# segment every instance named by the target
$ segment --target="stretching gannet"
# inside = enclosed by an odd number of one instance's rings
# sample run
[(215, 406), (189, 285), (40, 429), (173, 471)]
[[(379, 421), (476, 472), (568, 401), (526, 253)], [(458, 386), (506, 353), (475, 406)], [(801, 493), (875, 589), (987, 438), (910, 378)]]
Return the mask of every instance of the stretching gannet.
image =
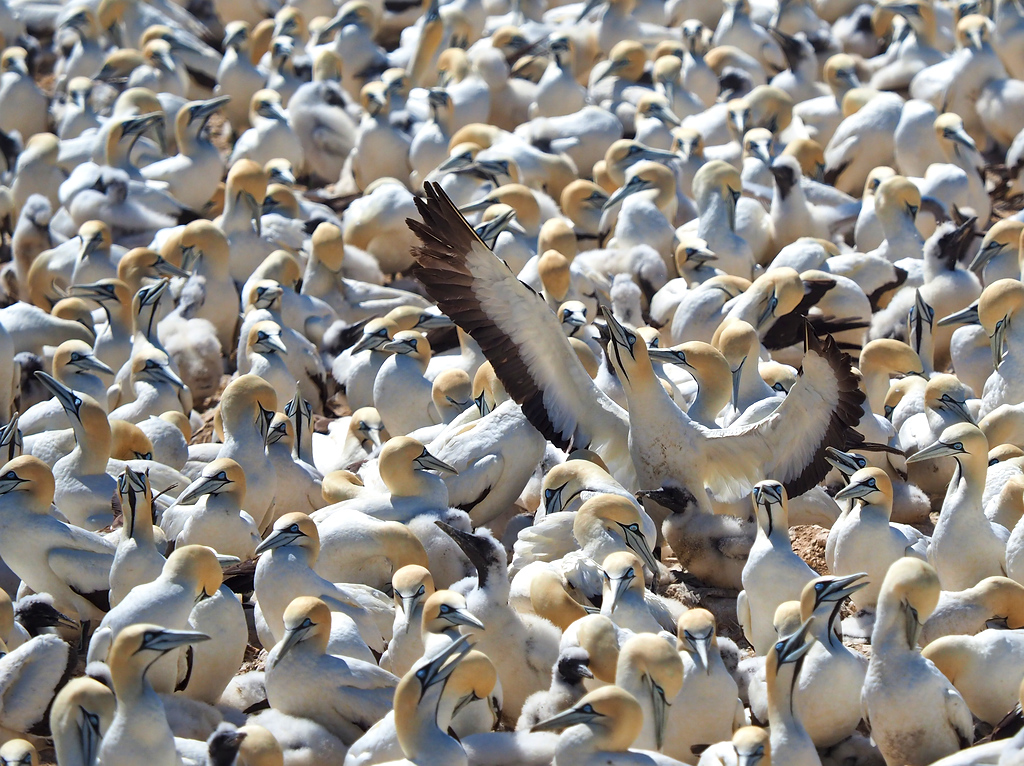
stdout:
[(115, 546), (104, 538), (60, 521), (49, 514), (55, 486), (53, 474), (43, 462), (31, 456), (21, 456), (7, 463), (0, 472), (0, 531), (0, 558), (36, 593), (50, 593), (58, 610), (75, 612), (81, 620), (99, 620), (106, 610), (106, 595)]
[[(593, 382), (581, 367), (553, 316), (537, 326), (549, 329), (543, 334), (544, 358), (553, 360), (551, 353), (558, 353), (559, 368), (585, 396), (573, 396), (548, 383), (549, 376), (526, 362), (522, 351), (540, 342), (535, 330), (526, 336), (509, 326), (496, 325), (486, 312), (497, 310), (495, 300), (532, 306), (537, 299), (522, 286), (490, 254), (437, 186), (426, 186), (430, 201), (419, 205), (425, 224), (409, 223), (426, 244), (415, 253), (423, 266), (420, 274), (445, 311), (473, 335), (475, 330), (484, 353), (496, 361), (499, 347), (504, 361), (494, 367), (512, 397), (524, 404), (524, 413), (550, 441), (565, 446), (572, 435), (577, 446), (592, 446), (627, 486), (634, 485), (633, 473), (641, 469), (651, 490), (663, 486), (659, 466), (650, 464), (640, 444), (628, 445), (629, 424), (624, 412), (594, 390)], [(620, 377), (629, 376), (629, 396), (666, 400), (663, 405), (631, 408), (631, 416), (657, 422), (635, 422), (631, 434), (656, 439), (667, 428), (666, 415), (679, 421), (675, 428), (692, 429), (704, 459), (687, 459), (684, 465), (665, 466), (666, 474), (677, 478), (704, 470), (703, 482), (730, 495), (753, 484), (753, 476), (709, 476), (706, 471), (753, 469), (725, 455), (734, 439), (753, 449), (767, 449), (756, 470), (759, 479), (770, 462), (768, 444), (788, 418), (787, 411), (798, 409), (805, 389), (812, 389), (832, 405), (819, 412), (818, 432), (817, 445), (823, 452), (836, 413), (831, 408), (846, 409), (860, 402), (852, 377), (847, 384), (837, 353), (829, 342), (822, 350), (814, 340), (804, 361), (804, 375), (773, 417), (738, 432), (696, 430), (675, 407), (653, 375), (645, 345), (619, 325), (613, 332), (614, 356), (621, 368)], [(789, 483), (793, 491), (825, 468), (805, 455), (775, 465), (768, 471)], [(455, 290), (448, 274), (450, 269), (472, 277), (472, 283)], [(503, 289), (483, 301), (475, 291), (487, 284), (503, 284)], [(557, 400), (561, 414), (555, 416), (552, 408)], [(798, 475), (812, 471), (796, 485)], [(627, 458), (626, 449), (640, 459)], [(784, 457), (776, 451), (773, 458), (781, 461)], [(701, 485), (683, 480), (681, 484)]]
[(803, 725), (799, 714), (795, 709), (792, 695), (801, 673), (801, 664), (799, 660), (807, 654), (815, 640), (810, 634), (811, 620), (805, 620), (796, 632), (779, 638), (770, 648), (766, 656), (766, 671), (768, 706), (768, 714), (771, 725), (771, 748), (773, 756), (778, 762), (806, 765), (820, 764), (820, 760), (812, 740)]
[(907, 764), (924, 766), (969, 744), (972, 740), (974, 728), (971, 713), (961, 696), (935, 666), (918, 654), (917, 643), (923, 620), (927, 620), (939, 598), (939, 577), (933, 568), (918, 559), (904, 558), (891, 566), (883, 582), (872, 637), (872, 651), (862, 694), (864, 716), (871, 728), (872, 737), (889, 764)]
[[(281, 640), (273, 649), (267, 659), (266, 683), (268, 699), (273, 707), (286, 714), (309, 718), (323, 725), (349, 745), (391, 708), (392, 698), (398, 679), (392, 674), (364, 661), (326, 654), (331, 621), (329, 608), (320, 599), (303, 596), (294, 600), (285, 611), (283, 620), (284, 630)], [(315, 696), (308, 693), (310, 688), (319, 690)]]

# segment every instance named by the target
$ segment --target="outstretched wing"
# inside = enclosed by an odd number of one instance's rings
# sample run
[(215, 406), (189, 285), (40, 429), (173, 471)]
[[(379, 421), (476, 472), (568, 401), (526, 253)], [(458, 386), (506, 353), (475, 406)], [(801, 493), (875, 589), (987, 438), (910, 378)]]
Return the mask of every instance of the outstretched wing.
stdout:
[(831, 469), (825, 458), (826, 447), (846, 450), (848, 435), (861, 416), (864, 398), (852, 369), (850, 357), (841, 351), (830, 336), (821, 341), (812, 333), (807, 332), (807, 347), (799, 379), (778, 409), (762, 420), (742, 427), (717, 430), (705, 429), (706, 483), (715, 495), (723, 499), (735, 499), (749, 492), (755, 483), (765, 478), (775, 479), (784, 485), (790, 497), (798, 496), (818, 484)]
[(509, 395), (520, 404), (526, 417), (547, 439), (560, 448), (588, 447), (602, 454), (615, 476), (634, 474), (627, 447), (628, 421), (625, 411), (596, 387), (565, 337), (555, 316), (535, 291), (517, 279), (508, 266), (486, 246), (438, 184), (425, 183), (426, 200), (415, 199), (422, 222), (407, 218), (407, 223), (423, 244), (412, 252), (419, 265), (417, 276), (440, 308), (478, 343)]

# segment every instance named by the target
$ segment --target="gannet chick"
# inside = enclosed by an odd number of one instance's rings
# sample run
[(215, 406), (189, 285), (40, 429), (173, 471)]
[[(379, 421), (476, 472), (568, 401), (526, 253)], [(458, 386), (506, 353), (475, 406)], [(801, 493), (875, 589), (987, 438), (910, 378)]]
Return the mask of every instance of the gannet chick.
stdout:
[(55, 485), (52, 472), (41, 460), (30, 456), (22, 456), (8, 462), (0, 472), (0, 531), (0, 556), (25, 585), (37, 593), (49, 593), (54, 599), (54, 606), (62, 611), (75, 613), (83, 620), (99, 620), (106, 610), (106, 592), (115, 548), (112, 543), (99, 536), (63, 522), (50, 515)]
[[(198, 600), (213, 596), (222, 584), (222, 571), (213, 550), (202, 546), (187, 546), (177, 549), (169, 556), (159, 577), (149, 583), (141, 584), (132, 589), (119, 604), (106, 615), (94, 634), (89, 650), (89, 661), (109, 661), (112, 644), (128, 626), (158, 617), (176, 630), (187, 628), (191, 610)], [(178, 680), (178, 658), (176, 653), (167, 659), (159, 659), (148, 681), (158, 692), (169, 693), (173, 691)]]
[(115, 700), (113, 691), (100, 682), (88, 677), (81, 677), (69, 681), (54, 699), (50, 714), (50, 728), (53, 735), (54, 747), (59, 763), (69, 766), (88, 766), (97, 762), (100, 745), (113, 720), (115, 712)]
[(694, 608), (679, 617), (676, 630), (677, 644), (683, 667), (683, 687), (670, 704), (664, 752), (674, 758), (692, 757), (692, 747), (713, 740), (725, 739), (744, 723), (743, 705), (739, 699), (737, 685), (724, 664), (716, 634), (716, 621), (713, 614), (705, 609)]
[(118, 478), (118, 496), (122, 507), (123, 525), (109, 576), (110, 588), (109, 598), (111, 606), (117, 606), (135, 586), (155, 580), (162, 572), (166, 559), (156, 546), (154, 536), (153, 495), (148, 475), (134, 471), (129, 465), (125, 470)]
[(752, 495), (757, 517), (758, 531), (742, 574), (743, 591), (737, 596), (737, 613), (745, 636), (758, 654), (767, 653), (777, 637), (773, 625), (775, 610), (784, 602), (798, 599), (806, 583), (815, 578), (817, 574), (794, 553), (790, 542), (787, 507), (788, 496), (780, 483), (766, 480), (755, 485)]
[[(558, 656), (559, 632), (555, 627), (533, 615), (518, 614), (509, 603), (509, 587), (507, 575), (507, 556), (501, 544), (485, 531), (469, 534), (438, 521), (438, 525), (458, 544), (477, 570), (477, 585), (466, 594), (467, 607), (485, 627), (474, 634), (477, 639), (475, 646), (490, 657), (495, 664), (503, 690), (503, 716), (512, 723), (518, 718), (524, 703), (529, 695), (546, 687), (551, 669)], [(511, 641), (521, 649), (515, 657), (506, 651)]]
[(99, 759), (110, 766), (129, 766), (142, 761), (163, 766), (179, 766), (181, 761), (176, 751), (173, 735), (168, 724), (163, 703), (146, 676), (155, 662), (182, 647), (209, 639), (206, 635), (192, 631), (165, 629), (153, 624), (142, 623), (127, 626), (118, 636), (111, 647), (108, 661), (117, 702), (115, 714), (99, 748)]
[[(908, 463), (933, 457), (952, 456), (956, 459), (958, 468), (950, 482), (929, 547), (928, 556), (946, 590), (961, 590), (972, 587), (986, 577), (1005, 574), (1006, 544), (1009, 534), (1003, 526), (992, 524), (983, 514), (982, 501), (989, 446), (984, 435), (973, 423), (961, 423), (946, 428), (936, 442), (908, 459)], [(965, 545), (970, 554), (965, 556)]]
[[(294, 599), (284, 613), (284, 635), (267, 658), (266, 682), (268, 699), (273, 707), (284, 713), (308, 718), (321, 724), (349, 745), (356, 740), (391, 708), (392, 697), (399, 678), (369, 663), (326, 654), (331, 622), (330, 610), (320, 599), (308, 597)], [(313, 698), (307, 692), (311, 685), (321, 691)]]
[(917, 764), (924, 766), (969, 744), (973, 736), (973, 721), (968, 705), (937, 668), (918, 653), (917, 644), (923, 620), (927, 620), (938, 601), (940, 589), (938, 575), (932, 567), (916, 559), (906, 558), (892, 564), (883, 581), (872, 638), (872, 649), (863, 691), (865, 718), (871, 726), (872, 736), (888, 763)]
[(643, 581), (643, 561), (630, 551), (620, 551), (608, 555), (600, 565), (605, 580), (602, 592), (601, 613), (609, 617), (620, 627), (638, 633), (648, 632), (653, 633), (673, 628), (681, 610), (671, 602), (647, 591)]
[(532, 731), (547, 731), (555, 729), (566, 729), (559, 738), (555, 751), (555, 762), (580, 766), (595, 766), (599, 764), (635, 764), (639, 766), (676, 766), (680, 761), (649, 751), (633, 751), (629, 748), (639, 735), (644, 725), (643, 708), (630, 693), (616, 686), (608, 686), (589, 693), (571, 708), (535, 725)]
[(203, 468), (200, 477), (182, 491), (173, 505), (161, 514), (161, 526), (169, 540), (175, 540), (177, 545), (207, 545), (223, 555), (235, 556), (244, 562), (254, 557), (256, 547), (260, 544), (260, 533), (251, 515), (242, 509), (246, 499), (246, 476), (240, 465), (230, 458), (218, 458)]
[(580, 647), (569, 646), (561, 650), (557, 661), (551, 671), (551, 685), (548, 690), (536, 692), (526, 700), (516, 726), (516, 731), (528, 731), (537, 723), (565, 710), (576, 704), (588, 692), (582, 681), (595, 677), (588, 667), (590, 661), (588, 653)]

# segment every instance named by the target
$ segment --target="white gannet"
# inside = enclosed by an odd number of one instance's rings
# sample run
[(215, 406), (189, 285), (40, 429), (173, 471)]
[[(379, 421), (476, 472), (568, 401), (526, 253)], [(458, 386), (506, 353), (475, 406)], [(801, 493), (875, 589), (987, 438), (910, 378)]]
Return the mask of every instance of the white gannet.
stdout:
[[(286, 714), (309, 718), (321, 724), (349, 745), (356, 740), (391, 708), (394, 691), (399, 679), (390, 673), (364, 661), (326, 654), (331, 622), (329, 607), (317, 598), (301, 597), (294, 600), (284, 613), (284, 631), (281, 639), (267, 658), (266, 682), (268, 698), (272, 707)], [(319, 690), (316, 695), (309, 694), (310, 688)]]
[(207, 639), (206, 635), (192, 631), (166, 629), (154, 624), (140, 623), (127, 626), (118, 636), (111, 647), (109, 659), (110, 671), (117, 703), (114, 716), (103, 738), (98, 751), (100, 761), (111, 766), (128, 766), (143, 761), (162, 766), (177, 766), (181, 764), (162, 700), (146, 677), (155, 661), (184, 647)]
[(41, 460), (27, 455), (10, 460), (0, 472), (0, 528), (4, 533), (0, 538), (0, 557), (32, 591), (53, 595), (55, 607), (65, 612), (71, 611), (83, 620), (99, 620), (106, 611), (106, 595), (115, 546), (104, 538), (61, 521), (49, 515), (55, 486), (52, 472)]
[(928, 764), (969, 744), (973, 736), (973, 721), (969, 708), (961, 696), (933, 664), (919, 655), (917, 644), (923, 619), (927, 620), (939, 598), (939, 579), (934, 569), (922, 561), (906, 558), (895, 563), (888, 571), (883, 582), (872, 637), (872, 650), (862, 695), (865, 718), (871, 727), (872, 737), (888, 763)]
[[(221, 568), (213, 551), (203, 546), (183, 546), (170, 554), (159, 577), (152, 581), (133, 588), (124, 599), (105, 616), (93, 636), (88, 655), (90, 661), (110, 662), (113, 645), (121, 633), (132, 625), (156, 618), (163, 620), (169, 629), (186, 630), (191, 609), (199, 600), (213, 596), (221, 586), (222, 580)], [(171, 693), (178, 682), (178, 653), (165, 659), (156, 659), (150, 662), (148, 683), (159, 692)]]
[(153, 495), (148, 475), (134, 471), (129, 465), (125, 470), (118, 478), (118, 496), (121, 504), (123, 524), (110, 572), (110, 592), (109, 597), (111, 606), (118, 605), (135, 586), (155, 580), (162, 572), (166, 558), (156, 547), (154, 534)]
[(929, 457), (954, 456), (958, 466), (949, 485), (928, 551), (928, 559), (935, 568), (946, 590), (961, 590), (972, 587), (986, 577), (1006, 574), (1006, 544), (1009, 534), (1005, 527), (993, 524), (983, 515), (982, 498), (988, 463), (988, 443), (983, 433), (973, 423), (961, 423), (946, 428), (936, 442), (908, 459), (908, 463)]

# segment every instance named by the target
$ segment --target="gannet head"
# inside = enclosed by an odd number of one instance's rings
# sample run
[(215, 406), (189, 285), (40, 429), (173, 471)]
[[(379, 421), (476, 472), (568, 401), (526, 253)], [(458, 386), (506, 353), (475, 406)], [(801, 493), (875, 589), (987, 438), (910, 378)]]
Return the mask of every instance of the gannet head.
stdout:
[(908, 344), (892, 339), (876, 339), (866, 344), (862, 350), (858, 363), (860, 371), (865, 375), (882, 371), (886, 376), (893, 375), (924, 377), (924, 369), (919, 356)]
[(55, 377), (63, 381), (74, 380), (71, 376), (77, 373), (91, 373), (96, 372), (112, 376), (115, 372), (107, 365), (97, 358), (88, 344), (79, 340), (69, 340), (59, 345), (54, 353), (53, 366)]
[(349, 423), (349, 434), (358, 440), (364, 449), (370, 450), (378, 448), (391, 438), (385, 427), (378, 411), (372, 407), (364, 407), (353, 412)]
[(717, 255), (707, 247), (707, 241), (696, 236), (682, 237), (674, 252), (674, 260), (679, 273), (684, 274), (684, 267), (697, 268), (709, 262), (717, 260)]
[(963, 119), (955, 113), (948, 112), (938, 116), (934, 123), (934, 129), (940, 145), (944, 150), (947, 156), (951, 158), (958, 155), (963, 148), (973, 152), (977, 150), (976, 143), (965, 130)]
[(5, 49), (0, 59), (0, 73), (15, 72), (25, 77), (30, 76), (29, 69), (27, 63), (27, 51), (23, 48), (19, 46), (11, 46)]
[(405, 356), (416, 360), (425, 367), (431, 358), (431, 348), (429, 342), (424, 334), (414, 330), (404, 330), (395, 333), (391, 340), (381, 345), (381, 350)]
[(570, 625), (588, 613), (584, 606), (573, 599), (566, 591), (558, 574), (549, 569), (539, 569), (530, 580), (530, 601), (535, 613), (559, 627), (563, 632)]
[(605, 613), (611, 614), (619, 600), (630, 590), (637, 591), (642, 594), (644, 590), (643, 569), (643, 562), (634, 554), (630, 551), (620, 551), (607, 555), (601, 565), (601, 569), (603, 577), (603, 588), (602, 607)]
[(344, 238), (340, 228), (330, 222), (324, 221), (317, 226), (312, 235), (311, 240), (313, 256), (330, 271), (337, 273), (342, 269), (344, 261)]
[(594, 526), (619, 539), (628, 548), (638, 555), (645, 566), (653, 573), (658, 573), (658, 562), (650, 548), (642, 531), (640, 511), (635, 502), (630, 498), (612, 494), (598, 494), (585, 501), (576, 513), (573, 525), (573, 535), (582, 546), (595, 532)]
[(327, 605), (320, 598), (310, 597), (300, 597), (293, 600), (286, 609), (283, 616), (284, 632), (281, 639), (275, 648), (276, 656), (273, 660), (275, 665), (300, 644), (307, 641), (319, 653), (324, 653), (328, 644), (331, 626), (331, 613)]
[(542, 496), (546, 515), (563, 511), (583, 492), (602, 483), (610, 486), (615, 483), (611, 476), (601, 468), (590, 461), (570, 459), (551, 468), (542, 480)]
[(982, 604), (989, 610), (992, 616), (988, 623), (1014, 630), (1024, 627), (1024, 586), (1006, 577), (993, 576), (983, 580), (971, 589), (973, 597), (971, 601)]
[(570, 262), (563, 254), (555, 250), (548, 250), (541, 255), (537, 263), (537, 269), (544, 293), (551, 298), (558, 301), (564, 301), (570, 289), (572, 277), (570, 269)]
[(635, 698), (628, 692), (616, 686), (606, 686), (587, 694), (571, 708), (533, 726), (532, 731), (543, 731), (558, 730), (577, 725), (584, 725), (593, 732), (595, 748), (602, 751), (625, 752), (639, 735), (643, 725), (643, 711)]
[(236, 730), (236, 735), (241, 738), (238, 747), (238, 762), (252, 766), (284, 766), (284, 757), (282, 748), (273, 734), (263, 727), (252, 724), (248, 724)]
[(142, 429), (133, 423), (117, 419), (109, 419), (111, 438), (111, 457), (120, 460), (152, 460), (153, 454), (153, 445)]
[(254, 124), (258, 124), (263, 121), (272, 121), (284, 123), (288, 123), (288, 118), (281, 105), (281, 98), (276, 92), (270, 89), (262, 89), (253, 95), (250, 102), (250, 121)]
[(250, 25), (244, 21), (231, 21), (225, 27), (225, 32), (223, 40), (223, 45), (225, 49), (232, 48), (238, 51), (247, 51), (250, 34)]
[(128, 284), (141, 284), (141, 279), (153, 279), (177, 277), (187, 278), (190, 274), (169, 261), (156, 251), (146, 248), (133, 248), (121, 258), (118, 264), (118, 278)]
[(423, 606), (421, 627), (424, 632), (439, 633), (449, 631), (459, 626), (463, 626), (483, 630), (485, 625), (468, 610), (465, 598), (459, 593), (449, 590), (438, 590), (426, 598)]
[(784, 200), (789, 195), (793, 188), (799, 185), (802, 177), (802, 171), (799, 163), (795, 157), (783, 155), (776, 158), (771, 164), (770, 169), (777, 189)]
[(618, 628), (608, 616), (592, 613), (578, 618), (577, 633), (578, 644), (587, 654), (590, 660), (589, 667), (596, 679), (605, 683), (614, 684), (615, 680), (619, 653)]
[[(618, 187), (623, 185), (626, 181), (626, 171), (631, 167), (639, 162), (646, 161), (663, 164), (677, 158), (673, 153), (651, 148), (633, 139), (619, 139), (612, 143), (606, 151), (604, 156), (606, 170), (612, 182)], [(607, 207), (607, 201), (603, 205)]]
[(267, 355), (278, 353), (287, 355), (288, 350), (281, 337), (282, 331), (280, 325), (271, 320), (264, 320), (254, 324), (250, 330), (247, 341), (247, 353)]
[(788, 495), (782, 484), (773, 480), (767, 480), (756, 483), (751, 494), (759, 526), (769, 537), (777, 526), (782, 530), (788, 530)]
[[(262, 206), (266, 193), (268, 182), (266, 171), (256, 162), (246, 159), (239, 159), (234, 162), (228, 172), (226, 182), (226, 202), (232, 205), (240, 203), (248, 210), (254, 221), (258, 221), (262, 213)], [(252, 111), (258, 107), (257, 97), (261, 93), (273, 93), (273, 91), (259, 91), (252, 99)]]
[(978, 305), (978, 318), (990, 338), (994, 367), (999, 369), (1004, 353), (1003, 349), (1006, 336), (1018, 311), (1024, 303), (1024, 286), (1017, 279), (1001, 279), (987, 286), (980, 297)]
[(140, 524), (152, 526), (153, 522), (152, 509), (153, 496), (148, 474), (136, 471), (127, 465), (125, 471), (120, 474), (117, 481), (118, 493), (124, 518), (123, 535), (126, 539), (131, 538), (134, 534), (136, 526)]
[[(575, 257), (578, 251), (578, 245), (575, 232), (569, 222), (561, 218), (551, 218), (544, 222), (540, 229), (538, 236), (538, 252), (544, 253), (548, 250), (555, 250), (561, 253), (567, 258), (571, 259)], [(563, 200), (565, 195), (563, 190)]]
[(759, 727), (751, 726), (744, 726), (733, 733), (732, 741), (737, 760), (737, 766), (771, 766), (771, 752), (770, 737), (767, 730)]
[[(824, 157), (824, 149), (818, 142), (811, 139), (798, 139), (788, 143), (781, 155), (795, 158), (799, 164), (800, 169), (803, 176), (821, 182), (823, 178), (826, 165)], [(826, 248), (835, 248), (835, 255), (839, 254), (834, 243), (821, 240)]]
[(641, 44), (633, 40), (623, 40), (614, 45), (609, 54), (609, 66), (598, 80), (613, 76), (632, 82), (638, 82), (643, 75), (647, 60), (647, 52)]
[(896, 172), (893, 168), (886, 166), (877, 166), (869, 172), (865, 184), (863, 195), (865, 198), (869, 197), (873, 198), (877, 191), (879, 186), (885, 181), (896, 176)]
[(94, 283), (73, 285), (69, 288), (72, 295), (93, 300), (100, 304), (111, 303), (127, 306), (131, 304), (131, 296), (127, 286), (121, 279), (107, 278)]
[(884, 610), (896, 624), (903, 621), (905, 628), (905, 635), (910, 648), (916, 647), (922, 626), (935, 609), (940, 595), (939, 579), (935, 569), (928, 564), (916, 558), (904, 557), (893, 563), (888, 570), (882, 584), (878, 602), (879, 617)]
[(268, 445), (281, 443), (290, 455), (295, 442), (295, 429), (291, 418), (284, 412), (277, 412), (274, 416), (268, 428), (267, 443)]
[[(86, 676), (71, 679), (61, 690), (54, 699), (50, 714), (50, 727), (53, 732), (68, 735), (80, 749), (83, 766), (96, 766), (101, 741), (113, 719), (116, 705), (113, 691), (101, 682)], [(63, 737), (58, 737), (56, 743), (60, 757)]]
[(764, 128), (753, 128), (745, 132), (743, 139), (743, 158), (757, 158), (766, 165), (771, 165), (774, 152), (774, 137), (771, 132)]
[(826, 448), (826, 458), (827, 462), (842, 473), (845, 477), (851, 477), (858, 471), (868, 466), (866, 458), (861, 455), (854, 452), (844, 452), (830, 446)]
[(199, 478), (186, 488), (178, 498), (178, 503), (182, 505), (194, 504), (199, 498), (205, 495), (215, 495), (229, 491), (239, 497), (240, 502), (244, 502), (246, 483), (245, 475), (241, 466), (231, 458), (218, 458), (204, 468)]
[(588, 325), (587, 309), (586, 305), (579, 301), (566, 301), (560, 305), (557, 313), (563, 330), (568, 337), (572, 337), (581, 327)]
[(740, 175), (732, 165), (720, 160), (713, 160), (704, 164), (694, 175), (692, 186), (693, 195), (697, 202), (698, 208), (702, 210), (706, 209), (712, 200), (719, 200), (728, 206), (730, 226), (734, 228), (735, 212), (736, 205), (742, 193), (742, 187)]
[(276, 280), (264, 279), (255, 282), (250, 285), (245, 297), (247, 306), (256, 309), (273, 309), (284, 293), (284, 289)]
[(1017, 254), (1021, 238), (1024, 233), (1024, 222), (1011, 219), (1004, 219), (994, 223), (985, 234), (978, 252), (970, 264), (969, 269), (980, 276), (983, 269), (992, 259), (1006, 252)]
[(23, 739), (12, 739), (0, 746), (0, 765), (5, 766), (39, 766), (39, 758), (37, 750), (33, 744)]
[(121, 694), (118, 690), (128, 684), (138, 684), (138, 679), (143, 678), (156, 659), (180, 647), (202, 642), (211, 639), (208, 635), (196, 631), (174, 630), (166, 629), (154, 624), (133, 624), (120, 631), (111, 646), (107, 660), (116, 693)]
[(973, 49), (980, 52), (991, 45), (991, 40), (995, 25), (992, 20), (980, 14), (970, 14), (960, 19), (956, 26), (956, 37), (960, 47)]
[(132, 360), (131, 372), (133, 381), (146, 380), (155, 383), (165, 383), (179, 389), (184, 388), (185, 384), (177, 374), (170, 368), (170, 359), (164, 352), (154, 349), (148, 352), (135, 355)]
[(942, 433), (937, 441), (906, 459), (908, 464), (946, 456), (954, 456), (959, 463), (963, 460), (962, 455), (980, 456), (987, 461), (988, 449), (988, 442), (983, 432), (971, 422), (964, 422), (948, 426)]
[(694, 129), (683, 126), (672, 130), (673, 139), (671, 151), (682, 157), (683, 161), (688, 161), (694, 158), (699, 159), (703, 159), (704, 155), (704, 143), (703, 138), (699, 132)]
[(735, 319), (729, 322), (720, 332), (717, 339), (717, 346), (728, 363), (732, 381), (732, 401), (735, 407), (739, 399), (740, 388), (742, 377), (742, 367), (751, 354), (758, 355), (760, 350), (760, 341), (756, 331), (749, 323), (739, 319)]
[[(814, 637), (810, 635), (811, 619), (804, 621), (795, 632), (788, 632), (784, 635), (780, 633), (780, 638), (769, 650), (766, 656), (766, 669), (768, 676), (768, 683), (772, 685), (779, 670), (786, 664), (796, 663), (804, 656), (814, 643)], [(799, 619), (799, 604), (795, 602), (787, 602), (780, 606), (778, 610), (795, 608), (796, 614)], [(779, 616), (777, 611), (775, 623), (779, 624)]]
[(381, 450), (379, 458), (379, 469), (380, 475), (386, 486), (394, 493), (402, 494), (407, 492), (412, 488), (408, 485), (417, 471), (437, 471), (458, 474), (456, 469), (433, 455), (416, 439), (406, 436), (397, 436), (387, 441)]
[(883, 225), (888, 222), (895, 222), (902, 218), (914, 222), (921, 204), (921, 195), (919, 190), (909, 179), (897, 175), (884, 180), (878, 187), (875, 193), (875, 207), (877, 214)]
[(964, 422), (974, 423), (974, 419), (967, 407), (966, 400), (968, 398), (966, 389), (956, 376), (942, 374), (936, 376), (928, 381), (924, 390), (925, 407), (931, 409), (950, 413), (958, 419)]
[(712, 651), (717, 651), (717, 640), (716, 635), (717, 623), (713, 614), (705, 609), (698, 608), (689, 610), (680, 616), (677, 622), (677, 649), (699, 658), (699, 665), (704, 668), (706, 674), (710, 674), (711, 668), (709, 660)]
[(230, 255), (230, 249), (227, 239), (221, 230), (210, 221), (198, 220), (188, 224), (182, 233), (180, 244), (183, 252), (183, 263), (188, 264), (187, 268), (193, 268), (198, 259), (210, 260), (215, 264), (226, 266)]
[(866, 467), (856, 471), (850, 476), (849, 484), (836, 494), (836, 500), (848, 499), (861, 499), (866, 504), (891, 510), (892, 496), (892, 484), (888, 476), (883, 470), (873, 467)]
[(449, 411), (460, 412), (473, 404), (472, 387), (472, 382), (467, 372), (461, 369), (449, 369), (441, 372), (435, 379), (432, 386), (432, 400), (439, 413)]
[(272, 386), (260, 377), (250, 373), (236, 378), (226, 387), (221, 399), (220, 411), (224, 429), (229, 432), (254, 424), (265, 438), (269, 426), (277, 410), (277, 395)]
[(618, 656), (617, 679), (623, 679), (629, 676), (639, 676), (640, 685), (649, 698), (651, 704), (656, 747), (660, 750), (663, 745), (667, 722), (668, 707), (683, 686), (683, 664), (674, 646), (659, 636), (652, 634), (640, 634), (631, 638), (622, 645)]
[[(411, 564), (397, 569), (392, 576), (392, 585), (394, 592), (394, 599), (396, 607), (400, 607), (406, 616), (406, 620), (410, 620), (417, 606), (422, 603), (435, 592), (434, 582), (428, 568), (419, 565)], [(407, 626), (412, 626), (411, 621)]]
[(487, 700), (494, 724), (500, 720), (501, 712), (501, 700), (496, 691), (498, 677), (493, 663), (484, 653), (477, 651), (470, 651), (458, 663), (447, 682), (444, 693), (457, 700), (453, 715), (457, 715), (466, 705), (478, 700)]
[(260, 543), (255, 552), (258, 555), (270, 550), (291, 546), (304, 548), (310, 551), (313, 562), (316, 558), (320, 547), (319, 533), (315, 523), (306, 513), (293, 512), (282, 516), (275, 521), (271, 533)]
[(834, 622), (838, 617), (844, 601), (851, 595), (869, 584), (865, 579), (868, 573), (857, 573), (843, 577), (825, 576), (816, 578), (805, 585), (801, 593), (800, 602), (800, 619), (806, 620), (812, 617), (826, 623), (830, 631)]
[(173, 551), (168, 557), (161, 575), (164, 579), (182, 583), (194, 593), (196, 603), (217, 593), (223, 581), (222, 569), (216, 553), (212, 548), (200, 545), (186, 545)]
[(25, 493), (32, 497), (36, 504), (43, 505), (48, 509), (52, 502), (55, 485), (53, 475), (49, 467), (42, 461), (30, 455), (22, 455), (8, 462), (0, 470), (0, 495), (6, 495), (12, 493)]

